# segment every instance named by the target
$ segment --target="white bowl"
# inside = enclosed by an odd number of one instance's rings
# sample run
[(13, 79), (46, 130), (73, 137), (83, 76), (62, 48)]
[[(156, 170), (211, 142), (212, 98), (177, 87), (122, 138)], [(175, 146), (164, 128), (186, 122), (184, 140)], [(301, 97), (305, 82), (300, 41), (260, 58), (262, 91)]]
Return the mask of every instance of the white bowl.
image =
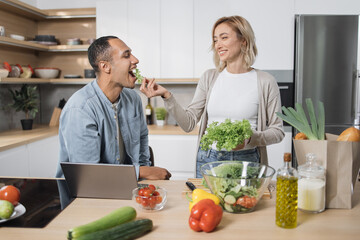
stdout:
[(0, 78), (6, 78), (8, 76), (9, 72), (8, 70), (4, 69), (0, 69)]
[(39, 78), (57, 78), (59, 74), (60, 70), (56, 68), (35, 68), (35, 76)]

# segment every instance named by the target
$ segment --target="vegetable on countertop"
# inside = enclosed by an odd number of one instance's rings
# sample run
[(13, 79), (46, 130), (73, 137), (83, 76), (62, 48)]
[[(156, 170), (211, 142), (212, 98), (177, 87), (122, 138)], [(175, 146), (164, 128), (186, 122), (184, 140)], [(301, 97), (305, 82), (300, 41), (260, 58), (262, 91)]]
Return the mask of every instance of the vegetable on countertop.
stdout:
[[(209, 199), (213, 200), (216, 205), (219, 205), (220, 201), (220, 200), (217, 196), (206, 191), (205, 190), (196, 188), (196, 189), (193, 190), (192, 195), (192, 199), (188, 198), (189, 202), (189, 210), (191, 211), (194, 205), (195, 205), (200, 201), (204, 199)], [(187, 194), (186, 196), (188, 197)]]
[(209, 199), (203, 199), (193, 206), (189, 219), (189, 225), (191, 229), (198, 232), (202, 231), (207, 232), (211, 232), (217, 227), (220, 222), (222, 218), (223, 212), (222, 208), (218, 205), (215, 204), (213, 200)]
[(101, 218), (97, 220), (84, 225), (73, 228), (68, 231), (68, 239), (75, 239), (83, 235), (102, 230), (108, 229), (127, 222), (134, 220), (136, 217), (136, 211), (133, 207), (127, 206), (118, 209)]
[(223, 149), (229, 151), (235, 148), (240, 144), (243, 144), (245, 140), (250, 138), (253, 133), (249, 121), (245, 119), (241, 121), (236, 120), (232, 122), (231, 119), (227, 119), (222, 123), (214, 122), (210, 124), (208, 128), (206, 129), (206, 133), (201, 137), (200, 145), (203, 150), (209, 150), (214, 143), (216, 143), (216, 147), (219, 151)]
[(148, 219), (142, 219), (133, 221), (118, 225), (109, 229), (99, 231), (83, 235), (77, 238), (72, 238), (75, 240), (122, 240), (133, 239), (141, 236), (152, 229), (153, 225), (153, 224), (152, 220)]
[(359, 142), (360, 140), (360, 130), (359, 130), (354, 127), (349, 127), (342, 132), (337, 139), (337, 141), (344, 141)]
[(306, 135), (309, 140), (325, 140), (325, 115), (324, 104), (319, 101), (318, 104), (318, 112), (316, 117), (314, 108), (311, 98), (306, 99), (307, 110), (310, 118), (310, 122), (311, 126), (310, 126), (304, 110), (301, 104), (297, 103), (295, 104), (296, 110), (291, 107), (287, 108), (283, 106), (282, 109), (285, 114), (278, 112), (276, 113), (279, 118), (288, 123), (299, 131)]

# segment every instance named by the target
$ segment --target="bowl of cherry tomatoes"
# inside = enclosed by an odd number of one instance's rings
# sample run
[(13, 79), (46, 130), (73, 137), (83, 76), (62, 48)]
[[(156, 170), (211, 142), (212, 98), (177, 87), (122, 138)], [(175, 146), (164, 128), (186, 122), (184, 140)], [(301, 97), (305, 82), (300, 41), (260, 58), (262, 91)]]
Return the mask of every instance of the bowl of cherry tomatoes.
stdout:
[(132, 198), (133, 200), (136, 204), (138, 208), (142, 210), (157, 211), (163, 209), (166, 203), (167, 199), (166, 191), (165, 189), (161, 187), (157, 187), (151, 184), (141, 187), (135, 188), (132, 193)]

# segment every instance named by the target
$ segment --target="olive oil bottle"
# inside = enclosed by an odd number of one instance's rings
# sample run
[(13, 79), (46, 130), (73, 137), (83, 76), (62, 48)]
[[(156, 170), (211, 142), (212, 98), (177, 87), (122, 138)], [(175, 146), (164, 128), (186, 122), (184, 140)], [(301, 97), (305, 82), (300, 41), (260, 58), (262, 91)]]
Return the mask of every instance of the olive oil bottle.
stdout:
[(298, 189), (298, 174), (296, 170), (291, 167), (291, 153), (284, 153), (284, 166), (277, 171), (276, 199), (276, 223), (279, 227), (286, 228), (295, 228), (297, 225), (297, 211)]

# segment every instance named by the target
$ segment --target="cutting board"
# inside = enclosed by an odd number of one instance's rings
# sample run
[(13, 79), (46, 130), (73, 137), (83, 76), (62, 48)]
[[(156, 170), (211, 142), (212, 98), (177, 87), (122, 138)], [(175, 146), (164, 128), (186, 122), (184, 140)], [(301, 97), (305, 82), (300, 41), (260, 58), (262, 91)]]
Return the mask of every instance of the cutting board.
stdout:
[[(193, 183), (194, 184), (196, 188), (202, 189), (210, 193), (211, 193), (210, 189), (206, 188), (203, 184), (202, 186), (202, 178), (190, 178), (186, 181)], [(271, 187), (269, 187), (264, 193), (262, 197), (262, 199), (270, 199), (272, 198), (272, 194), (271, 193), (273, 188)], [(191, 194), (192, 191), (186, 186), (186, 183), (184, 186), (183, 192), (181, 192), (185, 195), (186, 194)], [(271, 191), (269, 190), (270, 188), (271, 190)]]

